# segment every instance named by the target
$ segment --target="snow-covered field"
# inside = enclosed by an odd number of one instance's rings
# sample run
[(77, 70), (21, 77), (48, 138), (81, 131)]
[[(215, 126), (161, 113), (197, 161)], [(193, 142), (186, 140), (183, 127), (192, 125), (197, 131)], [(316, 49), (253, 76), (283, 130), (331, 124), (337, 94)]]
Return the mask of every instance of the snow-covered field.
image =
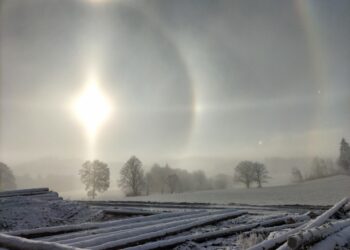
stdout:
[[(0, 229), (0, 243), (0, 249), (54, 249), (58, 250), (89, 249), (131, 249), (135, 250), (158, 249), (226, 249), (239, 250), (253, 248), (249, 250), (275, 249), (282, 244), (295, 244), (312, 249), (334, 249), (335, 244), (346, 250), (350, 245), (350, 207), (349, 198), (343, 198), (331, 207), (311, 206), (286, 206), (220, 205), (185, 203), (138, 202), (126, 201), (91, 201), (79, 202), (62, 200), (57, 193), (50, 191), (46, 188), (0, 192), (0, 225), (8, 225)], [(114, 216), (105, 218), (106, 214)]]
[[(319, 205), (330, 205), (343, 198), (350, 196), (350, 176), (342, 175), (309, 181), (303, 183), (283, 186), (267, 187), (259, 189), (255, 188), (248, 189), (242, 188), (223, 190), (213, 190), (184, 193), (166, 194), (154, 194), (149, 196), (131, 197), (122, 198), (124, 200), (128, 200), (172, 202), (197, 202), (210, 203), (227, 204), (232, 203), (241, 204), (264, 205), (298, 204)], [(106, 199), (115, 200), (115, 198), (107, 196), (101, 196), (100, 199)]]

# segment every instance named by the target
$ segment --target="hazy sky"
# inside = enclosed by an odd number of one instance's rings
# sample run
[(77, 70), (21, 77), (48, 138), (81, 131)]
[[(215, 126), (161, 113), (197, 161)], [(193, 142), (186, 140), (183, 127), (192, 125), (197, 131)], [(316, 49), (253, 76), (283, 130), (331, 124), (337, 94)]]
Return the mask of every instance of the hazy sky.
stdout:
[(90, 74), (95, 75), (101, 89), (113, 104), (111, 116), (99, 132), (95, 144), (95, 154), (99, 159), (122, 160), (133, 154), (151, 160), (190, 156), (205, 156), (247, 158), (278, 156), (306, 156), (325, 155), (336, 156), (341, 136), (350, 137), (350, 0), (255, 1), (251, 0), (230, 1), (192, 0), (103, 1), (43, 0), (0, 0), (0, 160), (25, 160), (49, 156), (87, 158), (87, 139), (82, 126), (72, 114), (72, 101), (81, 92)]

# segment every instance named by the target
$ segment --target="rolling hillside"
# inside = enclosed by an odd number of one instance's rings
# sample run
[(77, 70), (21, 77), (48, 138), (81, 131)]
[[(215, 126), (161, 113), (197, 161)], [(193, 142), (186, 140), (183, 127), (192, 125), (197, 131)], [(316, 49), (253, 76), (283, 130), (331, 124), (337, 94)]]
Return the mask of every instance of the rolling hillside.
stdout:
[[(346, 196), (350, 196), (350, 176), (340, 175), (321, 179), (309, 181), (303, 183), (283, 186), (268, 187), (259, 189), (255, 188), (247, 189), (240, 188), (224, 190), (212, 190), (186, 193), (166, 194), (154, 194), (149, 196), (126, 198), (123, 199), (128, 200), (157, 201), (180, 202), (205, 202), (225, 204), (232, 203), (236, 203), (258, 205), (300, 204), (321, 205), (328, 205), (332, 204)], [(101, 195), (100, 199), (107, 199), (113, 197), (104, 197)]]

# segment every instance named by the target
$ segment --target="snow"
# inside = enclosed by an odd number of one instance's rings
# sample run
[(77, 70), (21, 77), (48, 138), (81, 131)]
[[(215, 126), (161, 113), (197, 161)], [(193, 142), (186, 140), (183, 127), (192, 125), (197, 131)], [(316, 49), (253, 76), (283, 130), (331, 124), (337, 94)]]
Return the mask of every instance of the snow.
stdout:
[(79, 241), (91, 239), (91, 235), (97, 235), (95, 234), (104, 235), (108, 235), (109, 232), (113, 234), (118, 231), (130, 229), (134, 229), (139, 227), (156, 225), (157, 224), (166, 223), (186, 219), (190, 219), (196, 217), (196, 214), (200, 215), (204, 215), (204, 211), (198, 213), (192, 213), (194, 212), (189, 213), (187, 212), (177, 216), (170, 216), (161, 218), (157, 217), (151, 217), (151, 216), (144, 218), (140, 221), (140, 220), (129, 224), (126, 220), (123, 220), (124, 223), (119, 225), (113, 226), (104, 227), (94, 230), (85, 231), (81, 232), (66, 234), (64, 235), (51, 237), (45, 240), (58, 242), (67, 244), (68, 243), (78, 242)]
[(12, 197), (0, 198), (0, 231), (5, 230), (28, 229), (48, 226), (69, 224), (70, 223), (76, 223), (91, 220), (96, 214), (96, 210), (92, 210), (88, 206), (74, 202), (57, 199), (47, 199), (47, 197), (25, 196), (14, 196)]
[[(174, 247), (180, 250), (195, 248), (215, 249), (220, 248), (239, 250), (256, 245), (251, 249), (264, 249), (261, 247), (276, 247), (281, 245), (282, 249), (289, 249), (285, 242), (293, 237), (297, 237), (298, 245), (303, 244), (305, 238), (307, 244), (322, 249), (326, 246), (334, 246), (349, 247), (349, 233), (350, 219), (344, 208), (349, 208), (349, 198), (343, 198), (326, 211), (320, 212), (325, 207), (313, 206), (299, 206), (215, 205), (207, 204), (208, 200), (201, 204), (185, 203), (178, 204), (174, 203), (117, 202), (108, 201), (90, 205), (83, 202), (64, 201), (54, 192), (48, 191), (28, 190), (4, 194), (0, 198), (0, 225), (2, 230), (16, 229), (5, 234), (0, 234), (0, 247), (11, 248), (21, 245), (20, 249), (41, 249), (74, 249), (74, 247), (94, 249), (119, 248), (131, 247), (131, 249), (152, 249), (156, 247), (170, 248)], [(90, 222), (102, 218), (101, 214), (107, 210), (120, 213), (137, 214), (137, 217), (99, 222)], [(309, 209), (316, 209), (316, 213), (308, 213)], [(318, 180), (319, 184), (326, 180)], [(259, 191), (262, 189), (255, 189), (251, 191)], [(17, 196), (20, 192), (24, 196)], [(26, 237), (31, 239), (29, 240), (20, 237)], [(302, 184), (307, 185), (311, 182)]]
[(200, 226), (208, 223), (239, 216), (246, 212), (241, 211), (231, 210), (226, 212), (221, 211), (215, 214), (202, 216), (195, 218), (184, 220), (180, 220), (173, 222), (167, 223), (151, 226), (138, 228), (134, 230), (128, 230), (117, 233), (111, 235), (107, 235), (96, 237), (86, 241), (81, 241), (78, 243), (71, 245), (78, 247), (88, 247), (93, 249), (116, 248), (124, 247), (126, 245), (144, 240), (146, 239), (162, 237), (166, 236), (166, 235), (187, 230), (191, 228)]
[(145, 250), (159, 248), (165, 248), (171, 246), (175, 244), (182, 243), (189, 240), (193, 241), (194, 240), (199, 240), (199, 239), (215, 237), (218, 235), (233, 234), (238, 232), (245, 231), (249, 230), (258, 226), (258, 224), (248, 224), (244, 225), (240, 225), (232, 228), (209, 232), (201, 234), (175, 237), (170, 239), (153, 242), (149, 243), (139, 246), (128, 248), (125, 249), (132, 250)]
[(296, 204), (319, 205), (332, 205), (344, 197), (350, 196), (350, 176), (340, 175), (316, 180), (308, 181), (303, 183), (284, 186), (244, 189), (246, 188), (240, 188), (224, 190), (213, 190), (193, 192), (169, 194), (154, 194), (149, 196), (129, 197), (124, 198), (123, 200), (130, 201), (151, 201), (174, 202), (194, 202), (226, 204), (230, 203), (258, 205), (275, 205)]
[(296, 228), (290, 230), (275, 237), (274, 238), (265, 240), (258, 244), (248, 249), (251, 250), (260, 250), (273, 249), (277, 247), (282, 244), (284, 244), (282, 246), (277, 249), (288, 249), (288, 247), (286, 243), (285, 243), (289, 236), (299, 233), (301, 230), (306, 229), (311, 229), (311, 228), (320, 226), (323, 224), (334, 214), (348, 202), (348, 198), (343, 198), (342, 200), (338, 202), (333, 206), (329, 209), (320, 215), (316, 218)]
[[(162, 213), (164, 214), (159, 214), (151, 216), (145, 217), (141, 217), (129, 218), (121, 220), (116, 220), (101, 222), (97, 222), (91, 223), (93, 222), (78, 224), (68, 225), (64, 225), (48, 227), (43, 227), (34, 229), (22, 230), (8, 232), (12, 235), (20, 236), (25, 237), (32, 237), (34, 236), (39, 237), (43, 237), (41, 235), (46, 235), (63, 234), (63, 232), (66, 237), (66, 233), (87, 230), (95, 229), (120, 225), (123, 225), (131, 223), (145, 221), (154, 219), (158, 219), (168, 217), (178, 216), (180, 213)], [(39, 234), (40, 236), (35, 236)]]
[(328, 237), (322, 241), (319, 242), (314, 245), (315, 246), (310, 247), (310, 250), (317, 250), (332, 249), (336, 249), (336, 245), (337, 247), (338, 245), (339, 249), (343, 249), (339, 247), (345, 247), (347, 244), (348, 250), (350, 247), (350, 226), (349, 226), (337, 233)]
[(350, 219), (346, 219), (348, 220), (343, 220), (331, 223), (327, 223), (321, 226), (309, 229), (310, 230), (303, 230), (297, 234), (293, 235), (288, 238), (288, 246), (293, 249), (297, 249), (298, 248), (307, 242), (309, 244), (323, 239), (341, 230), (346, 227), (350, 227)]

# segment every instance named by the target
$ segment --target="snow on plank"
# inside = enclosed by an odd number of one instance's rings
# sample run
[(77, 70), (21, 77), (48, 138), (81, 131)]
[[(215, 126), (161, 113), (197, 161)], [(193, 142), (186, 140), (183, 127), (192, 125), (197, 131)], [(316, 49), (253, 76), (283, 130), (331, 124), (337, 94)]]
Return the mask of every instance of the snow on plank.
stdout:
[[(306, 224), (300, 229), (297, 231), (303, 230), (310, 229), (314, 227), (318, 227), (325, 223), (326, 221), (340, 210), (349, 202), (349, 198), (347, 197), (344, 198), (329, 209), (316, 218), (312, 220)], [(289, 249), (287, 242), (286, 241), (283, 245), (278, 248), (278, 250), (285, 250)], [(294, 232), (293, 234), (297, 233), (298, 232)], [(288, 237), (290, 236), (289, 234)]]
[(54, 241), (60, 243), (66, 244), (91, 239), (91, 235), (100, 235), (98, 236), (107, 235), (110, 233), (115, 235), (116, 232), (123, 230), (134, 229), (160, 224), (178, 221), (181, 220), (186, 220), (195, 218), (201, 216), (209, 215), (212, 213), (203, 211), (196, 214), (191, 214), (183, 215), (175, 217), (159, 219), (155, 220), (132, 223), (129, 224), (103, 228), (94, 230), (87, 231), (75, 233), (67, 235), (67, 234), (50, 238), (49, 241)]
[(130, 229), (136, 229), (153, 225), (158, 225), (164, 223), (173, 222), (177, 222), (180, 220), (186, 220), (212, 215), (224, 213), (226, 211), (219, 211), (215, 212), (210, 210), (209, 212), (200, 210), (201, 211), (196, 211), (177, 213), (171, 213), (175, 216), (169, 216), (162, 218), (153, 216), (153, 219), (151, 216), (147, 217), (140, 221), (126, 223), (127, 220), (123, 220), (125, 223), (112, 226), (107, 226), (99, 229), (77, 232), (73, 233), (69, 233), (61, 235), (40, 238), (41, 240), (52, 241), (66, 244), (84, 240), (87, 239), (91, 239), (91, 235), (99, 235), (97, 236), (107, 235), (110, 233), (114, 234), (118, 231)]
[[(123, 230), (120, 232), (113, 232), (105, 234), (99, 234), (92, 238), (91, 236), (86, 239), (88, 240), (79, 241), (81, 240), (76, 240), (70, 245), (74, 245), (82, 247), (87, 247), (92, 245), (90, 244), (96, 244), (96, 242), (100, 242), (97, 244), (101, 244), (107, 241), (114, 240), (118, 240), (134, 236), (135, 235), (144, 234), (150, 232), (159, 231), (174, 227), (188, 223), (194, 222), (204, 218), (210, 218), (213, 216), (218, 216), (214, 213), (201, 214), (190, 218), (181, 219), (175, 218), (177, 219), (166, 223), (157, 223), (154, 225), (148, 225), (140, 227), (132, 228), (128, 230)], [(66, 244), (68, 242), (60, 242)]]
[(292, 224), (292, 223), (305, 221), (310, 219), (310, 212), (307, 212), (307, 213), (300, 215), (292, 216), (294, 215), (288, 215), (281, 217), (270, 219), (259, 222), (260, 226), (268, 227), (271, 226), (276, 226), (286, 224)]
[(344, 247), (349, 247), (350, 245), (350, 226), (345, 228), (339, 232), (331, 235), (325, 239), (317, 243), (309, 248), (311, 250), (316, 250), (333, 249), (337, 249), (337, 247), (340, 249), (347, 249)]
[(348, 203), (349, 199), (350, 198), (343, 198), (342, 200), (337, 203), (332, 207), (316, 218), (308, 223), (309, 224), (306, 224), (304, 229), (310, 229), (310, 228), (319, 226), (323, 224), (332, 216), (346, 204)]
[(44, 194), (50, 192), (48, 188), (34, 188), (32, 189), (26, 189), (16, 190), (6, 191), (0, 192), (0, 198), (10, 197), (17, 196), (28, 196), (38, 194)]
[(346, 219), (348, 220), (343, 220), (331, 223), (324, 224), (318, 227), (315, 227), (307, 230), (303, 230), (297, 234), (288, 237), (288, 242), (287, 240), (288, 246), (292, 249), (297, 249), (303, 245), (310, 245), (315, 242), (317, 242), (328, 236), (337, 232), (341, 230), (346, 227), (350, 226), (350, 219)]
[(153, 202), (131, 201), (78, 201), (80, 202), (96, 206), (103, 206), (124, 207), (140, 207), (145, 208), (149, 207), (156, 208), (161, 208), (182, 209), (205, 209), (209, 210), (211, 209), (215, 210), (233, 208), (230, 206), (224, 206), (212, 205), (209, 203), (192, 203), (160, 202)]
[(163, 240), (147, 243), (143, 245), (127, 248), (127, 250), (145, 250), (158, 249), (162, 248), (162, 249), (174, 247), (183, 243), (187, 241), (201, 242), (213, 239), (222, 237), (226, 237), (232, 235), (246, 231), (248, 231), (258, 226), (258, 223), (253, 224), (239, 225), (231, 228), (210, 232), (199, 234), (193, 235), (189, 235), (181, 236)]
[[(96, 229), (110, 226), (123, 225), (127, 223), (131, 223), (163, 218), (168, 217), (175, 217), (179, 215), (185, 213), (183, 212), (176, 213), (166, 213), (148, 216), (146, 217), (136, 217), (128, 219), (120, 220), (116, 220), (104, 222), (88, 223), (77, 224), (73, 225), (69, 225), (49, 227), (40, 228), (7, 232), (7, 234), (15, 236), (19, 236), (27, 238), (33, 238), (61, 234), (86, 230)], [(191, 214), (196, 212), (192, 211), (190, 212), (185, 212)]]
[(56, 243), (52, 243), (32, 240), (14, 236), (12, 236), (0, 233), (0, 247), (2, 247), (6, 249), (17, 250), (34, 250), (32, 249), (39, 250), (78, 250), (81, 248), (72, 247)]
[(288, 249), (288, 248), (287, 244), (284, 244), (287, 240), (289, 236), (297, 233), (301, 230), (304, 229), (308, 229), (314, 227), (319, 226), (325, 223), (325, 222), (348, 202), (348, 198), (344, 198), (329, 209), (313, 220), (287, 232), (282, 234), (275, 238), (265, 240), (258, 244), (248, 249), (251, 250), (263, 250), (272, 249), (282, 245), (279, 249)]
[[(310, 217), (303, 215), (298, 216), (284, 216), (280, 218), (274, 219), (270, 219), (263, 221), (255, 223), (235, 226), (231, 228), (225, 229), (220, 230), (212, 232), (190, 235), (174, 237), (175, 238), (166, 239), (153, 242), (147, 243), (143, 245), (132, 247), (129, 249), (138, 250), (136, 249), (143, 250), (150, 249), (167, 248), (174, 247), (187, 241), (193, 241), (198, 243), (221, 237), (225, 237), (233, 235), (239, 233), (248, 231), (260, 226), (274, 225), (284, 223), (290, 223), (293, 221), (304, 220)], [(259, 230), (278, 230), (281, 228), (275, 227), (270, 228), (264, 228)], [(289, 227), (298, 226), (301, 224), (300, 222), (295, 225), (283, 225), (283, 227)]]
[(109, 215), (141, 215), (145, 216), (150, 215), (159, 214), (159, 212), (143, 210), (137, 210), (131, 209), (133, 210), (127, 209), (103, 209), (102, 212)]
[(346, 204), (343, 209), (344, 209), (345, 212), (350, 212), (350, 200), (349, 203)]
[[(222, 214), (210, 216), (183, 224), (183, 222), (179, 225), (174, 226), (165, 228), (158, 228), (155, 232), (154, 228), (150, 227), (147, 232), (138, 235), (134, 233), (130, 233), (129, 237), (125, 237), (121, 239), (118, 237), (114, 238), (108, 238), (109, 242), (103, 241), (103, 239), (92, 239), (88, 247), (92, 249), (102, 249), (106, 250), (108, 249), (123, 248), (151, 241), (161, 237), (163, 237), (174, 234), (189, 230), (193, 228), (210, 224), (213, 224), (226, 219), (235, 218), (248, 213), (243, 211), (242, 211), (235, 211)], [(72, 246), (82, 246), (78, 244)], [(83, 244), (86, 248), (85, 244)]]
[(304, 224), (304, 222), (299, 222), (291, 224), (286, 224), (282, 225), (269, 227), (257, 228), (250, 231), (244, 233), (244, 236), (248, 236), (251, 234), (265, 234), (265, 235), (271, 232), (275, 232), (287, 229), (290, 229), (298, 227)]

